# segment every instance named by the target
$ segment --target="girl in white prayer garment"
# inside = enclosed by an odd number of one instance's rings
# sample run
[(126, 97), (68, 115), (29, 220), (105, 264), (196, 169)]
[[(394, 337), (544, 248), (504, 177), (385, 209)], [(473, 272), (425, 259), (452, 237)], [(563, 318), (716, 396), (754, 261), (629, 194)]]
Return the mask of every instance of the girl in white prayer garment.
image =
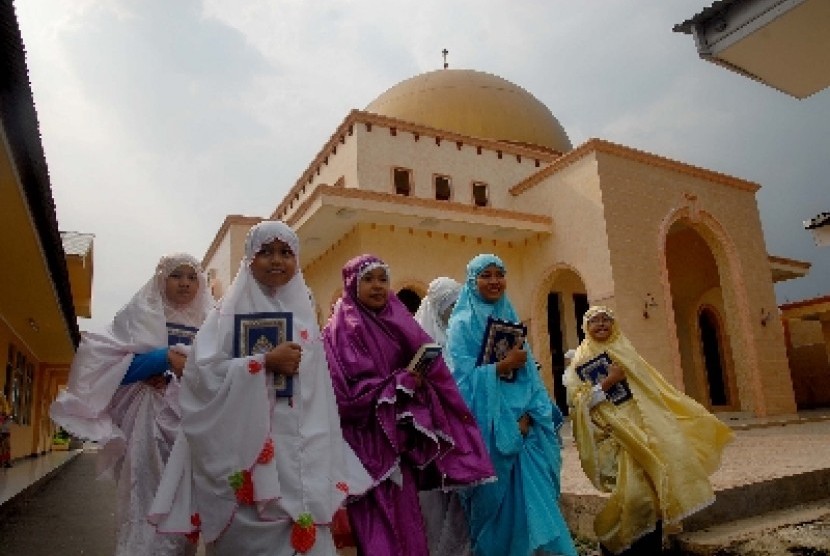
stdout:
[(102, 446), (97, 463), (100, 474), (114, 478), (117, 484), (116, 525), (116, 556), (180, 556), (194, 551), (183, 536), (159, 535), (146, 518), (179, 425), (178, 395), (179, 381), (193, 337), (213, 304), (200, 263), (190, 255), (179, 253), (162, 257), (153, 276), (115, 316), (112, 323), (103, 333), (85, 332), (71, 366), (68, 384), (50, 408), (50, 416), (59, 425), (78, 438), (96, 441)]
[[(208, 556), (266, 555), (271, 556), (335, 556), (335, 546), (330, 530), (334, 515), (350, 495), (359, 495), (371, 487), (371, 478), (341, 435), (340, 420), (313, 302), (299, 266), (299, 238), (285, 223), (265, 220), (251, 228), (245, 241), (245, 254), (233, 283), (199, 331), (183, 376), (181, 396), (182, 426), (149, 516), (162, 532), (201, 534)], [(273, 330), (283, 331), (269, 338)], [(290, 391), (283, 386), (291, 381)]]

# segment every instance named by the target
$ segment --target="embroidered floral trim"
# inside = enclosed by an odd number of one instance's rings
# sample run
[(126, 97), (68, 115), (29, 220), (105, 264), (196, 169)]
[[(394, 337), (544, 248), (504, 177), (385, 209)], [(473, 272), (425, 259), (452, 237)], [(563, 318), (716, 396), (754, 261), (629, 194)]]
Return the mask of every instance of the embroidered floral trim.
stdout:
[(304, 554), (310, 550), (314, 545), (316, 541), (316, 526), (310, 513), (305, 512), (301, 514), (292, 526), (291, 535), (291, 545), (294, 549), (296, 554)]
[(272, 438), (268, 438), (265, 443), (257, 459), (257, 464), (266, 464), (272, 461), (275, 453), (274, 444)]
[(263, 366), (260, 362), (255, 359), (250, 359), (248, 363), (248, 370), (251, 374), (255, 374), (261, 371)]
[(199, 513), (195, 513), (191, 515), (190, 521), (192, 526), (196, 528), (194, 531), (185, 535), (189, 542), (194, 545), (198, 544), (200, 533), (201, 520)]
[(242, 504), (253, 504), (254, 500), (254, 492), (251, 474), (251, 472), (247, 470), (243, 470), (232, 474), (229, 478), (229, 484), (234, 491), (238, 502)]

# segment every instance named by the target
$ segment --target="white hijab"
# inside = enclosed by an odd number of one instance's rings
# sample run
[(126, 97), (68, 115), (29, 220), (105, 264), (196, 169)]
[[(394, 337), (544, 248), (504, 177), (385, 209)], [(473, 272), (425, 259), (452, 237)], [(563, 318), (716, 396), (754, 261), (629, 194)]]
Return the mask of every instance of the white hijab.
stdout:
[(444, 277), (437, 277), (430, 283), (426, 295), (422, 301), (415, 315), (415, 319), (436, 343), (446, 347), (447, 335), (447, 320), (441, 316), (447, 314), (449, 309), (456, 303), (461, 289), (461, 284), (452, 278)]
[[(161, 257), (153, 275), (115, 316), (111, 324), (103, 333), (85, 332), (71, 366), (67, 388), (60, 393), (50, 409), (50, 416), (59, 425), (77, 437), (100, 442), (104, 446), (113, 441), (121, 446), (114, 449), (113, 456), (123, 450), (124, 436), (114, 423), (107, 409), (135, 355), (168, 346), (167, 322), (198, 328), (213, 304), (205, 276), (197, 259), (185, 253), (175, 253)], [(186, 307), (176, 307), (165, 298), (165, 281), (174, 270), (183, 265), (197, 270), (199, 285), (195, 298)]]

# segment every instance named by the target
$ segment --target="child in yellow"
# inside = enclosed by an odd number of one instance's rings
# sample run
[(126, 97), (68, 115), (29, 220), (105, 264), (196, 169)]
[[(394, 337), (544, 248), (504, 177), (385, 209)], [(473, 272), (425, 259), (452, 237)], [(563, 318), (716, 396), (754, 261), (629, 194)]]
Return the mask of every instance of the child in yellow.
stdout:
[[(708, 477), (719, 467), (723, 447), (732, 439), (733, 431), (697, 402), (676, 389), (637, 353), (630, 341), (621, 333), (611, 309), (595, 305), (586, 312), (582, 323), (586, 334), (565, 374), (574, 435), (583, 469), (596, 488), (611, 494), (606, 504), (596, 517), (594, 527), (604, 554), (658, 554), (662, 543), (661, 526), (670, 526), (711, 504), (716, 499)], [(603, 352), (612, 360), (607, 377), (596, 385), (580, 378), (575, 369)], [(634, 397), (617, 405), (606, 399), (606, 392), (624, 379)]]

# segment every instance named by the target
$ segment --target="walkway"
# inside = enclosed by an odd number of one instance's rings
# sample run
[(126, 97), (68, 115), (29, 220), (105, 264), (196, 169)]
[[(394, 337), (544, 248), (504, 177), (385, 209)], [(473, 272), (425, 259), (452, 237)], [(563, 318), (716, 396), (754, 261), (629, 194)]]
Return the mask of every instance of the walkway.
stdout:
[[(688, 524), (687, 531), (718, 533), (718, 529), (706, 521), (725, 522), (773, 503), (789, 508), (799, 505), (802, 496), (815, 500), (830, 498), (830, 411), (800, 412), (797, 416), (757, 419), (738, 414), (719, 416), (736, 430), (736, 439), (726, 449), (722, 466), (711, 478), (719, 496), (716, 504), (692, 519), (698, 522)], [(14, 510), (14, 519), (21, 528), (24, 522), (40, 519), (30, 525), (38, 529), (44, 519), (54, 525), (67, 520), (75, 525), (68, 527), (74, 548), (79, 548), (86, 537), (101, 537), (98, 541), (115, 542), (112, 527), (113, 482), (94, 480), (94, 464), (97, 454), (92, 454), (88, 451), (54, 452), (39, 457), (17, 460), (11, 469), (0, 469), (0, 514)], [(561, 508), (574, 532), (583, 537), (591, 537), (593, 515), (603, 503), (605, 497), (595, 490), (582, 472), (572, 437), (566, 429), (564, 437)], [(59, 480), (51, 481), (54, 476), (63, 479), (64, 475), (81, 489), (81, 508), (104, 512), (94, 525), (85, 511), (67, 507), (59, 511), (70, 501), (58, 498), (59, 502), (46, 500), (49, 489), (58, 488)], [(42, 506), (40, 511), (51, 512), (52, 518), (35, 518), (31, 513)], [(0, 539), (0, 555), (18, 553), (3, 551), (3, 544), (12, 539)], [(830, 549), (830, 532), (825, 532), (827, 545)], [(823, 502), (826, 510), (830, 513), (830, 503)], [(61, 554), (81, 554), (70, 550)], [(93, 549), (83, 554), (98, 554)], [(94, 533), (88, 528), (97, 527)]]
[(36, 485), (45, 480), (73, 458), (80, 454), (81, 450), (74, 450), (70, 451), (53, 451), (41, 456), (16, 460), (12, 468), (0, 468), (0, 506), (23, 492), (31, 486)]

